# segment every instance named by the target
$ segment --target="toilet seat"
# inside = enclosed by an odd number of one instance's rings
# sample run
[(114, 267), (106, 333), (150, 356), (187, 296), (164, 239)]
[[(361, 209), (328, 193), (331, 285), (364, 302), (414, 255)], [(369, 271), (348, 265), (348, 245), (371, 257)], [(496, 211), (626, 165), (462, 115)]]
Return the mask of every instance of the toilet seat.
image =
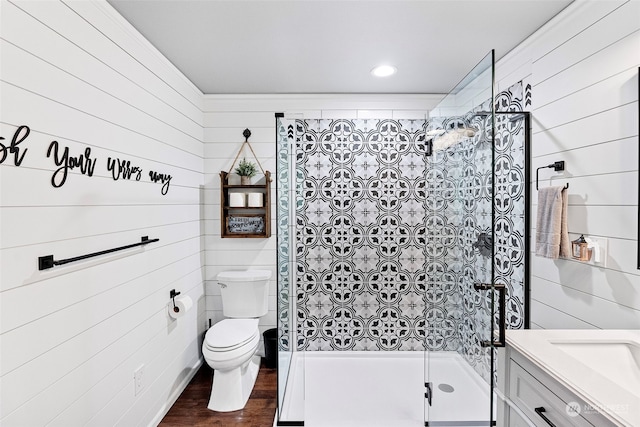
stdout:
[(259, 342), (258, 319), (225, 319), (212, 326), (207, 332), (205, 336), (204, 344), (207, 349), (213, 352), (226, 352), (235, 350), (248, 345), (257, 338)]
[(205, 359), (212, 368), (222, 371), (226, 371), (243, 365), (250, 360), (257, 350), (260, 340), (260, 336), (258, 328), (258, 319), (225, 319), (211, 327), (206, 333), (202, 349)]

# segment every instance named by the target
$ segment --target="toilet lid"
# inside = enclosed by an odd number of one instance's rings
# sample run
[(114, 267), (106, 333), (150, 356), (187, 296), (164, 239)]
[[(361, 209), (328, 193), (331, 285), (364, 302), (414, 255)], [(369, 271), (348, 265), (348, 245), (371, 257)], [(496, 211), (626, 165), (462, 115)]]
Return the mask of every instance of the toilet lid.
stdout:
[(232, 347), (236, 347), (250, 341), (255, 335), (259, 333), (258, 328), (258, 319), (226, 319), (215, 324), (207, 331), (205, 339), (206, 345), (210, 348), (222, 349)]

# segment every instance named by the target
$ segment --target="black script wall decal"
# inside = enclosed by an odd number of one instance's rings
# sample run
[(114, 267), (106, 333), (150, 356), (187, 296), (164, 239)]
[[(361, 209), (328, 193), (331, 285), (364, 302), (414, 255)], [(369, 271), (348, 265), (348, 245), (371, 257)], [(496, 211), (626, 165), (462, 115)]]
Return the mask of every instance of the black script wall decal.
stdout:
[(52, 174), (51, 183), (54, 187), (58, 188), (65, 184), (69, 170), (72, 170), (77, 167), (80, 168), (80, 172), (85, 175), (93, 176), (96, 162), (96, 159), (91, 159), (91, 147), (86, 147), (84, 153), (77, 156), (69, 156), (69, 148), (65, 146), (61, 156), (59, 150), (59, 143), (56, 141), (52, 141), (47, 151), (47, 157), (51, 157), (52, 151), (55, 164), (60, 167)]
[(166, 195), (169, 189), (170, 182), (172, 178), (172, 175), (157, 173), (159, 172), (150, 171), (149, 176), (152, 182), (156, 182), (160, 181), (163, 185), (161, 190), (161, 194)]
[[(82, 175), (93, 177), (98, 158), (92, 158), (92, 152), (90, 147), (85, 147), (82, 153), (74, 156), (70, 154), (69, 146), (62, 146), (59, 142), (54, 140), (49, 144), (46, 154), (46, 158), (52, 158), (58, 168), (53, 172), (50, 182), (55, 189), (61, 187), (66, 183), (70, 171), (78, 168)], [(19, 167), (25, 159), (28, 149), (20, 146), (30, 134), (30, 126), (22, 125), (15, 130), (10, 144), (5, 143), (6, 139), (0, 135), (0, 164), (12, 160), (14, 165)], [(115, 157), (107, 157), (107, 167), (114, 181), (122, 179), (140, 181), (143, 175), (143, 168), (134, 165), (128, 160)], [(148, 176), (153, 183), (162, 183), (161, 194), (165, 195), (168, 193), (172, 176), (150, 170)]]
[(142, 172), (142, 168), (136, 166), (132, 166), (130, 160), (122, 160), (118, 158), (112, 159), (110, 156), (107, 161), (107, 169), (111, 171), (113, 180), (116, 181), (121, 178), (129, 180), (133, 177), (137, 181), (141, 180)]
[[(24, 125), (19, 127), (14, 134), (11, 143), (9, 147), (6, 147), (1, 141), (0, 144), (0, 164), (5, 161), (9, 153), (14, 155), (14, 166), (20, 166), (28, 150), (26, 147), (20, 156), (20, 147), (17, 146), (26, 139), (30, 132), (30, 128)], [(0, 141), (6, 140), (4, 137), (0, 137)]]

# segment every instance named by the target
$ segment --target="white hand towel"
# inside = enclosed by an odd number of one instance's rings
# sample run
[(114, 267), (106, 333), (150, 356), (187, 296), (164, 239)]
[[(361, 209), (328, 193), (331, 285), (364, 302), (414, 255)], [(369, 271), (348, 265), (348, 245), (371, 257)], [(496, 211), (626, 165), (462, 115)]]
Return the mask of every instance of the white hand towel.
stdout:
[(536, 255), (554, 259), (561, 258), (569, 258), (571, 251), (567, 225), (568, 192), (563, 186), (542, 188), (538, 190), (538, 203), (536, 227)]

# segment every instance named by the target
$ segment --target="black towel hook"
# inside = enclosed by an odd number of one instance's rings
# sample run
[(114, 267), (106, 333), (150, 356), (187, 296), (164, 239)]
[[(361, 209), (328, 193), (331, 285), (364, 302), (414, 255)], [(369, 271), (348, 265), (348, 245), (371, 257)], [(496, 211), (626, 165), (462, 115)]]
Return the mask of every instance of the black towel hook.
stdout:
[[(540, 189), (539, 188), (539, 170), (545, 168), (553, 168), (556, 172), (560, 171), (564, 171), (565, 167), (565, 162), (563, 161), (557, 161), (553, 163), (545, 166), (538, 167), (536, 170), (536, 190)], [(564, 188), (568, 190), (569, 185), (568, 183), (567, 183)]]

